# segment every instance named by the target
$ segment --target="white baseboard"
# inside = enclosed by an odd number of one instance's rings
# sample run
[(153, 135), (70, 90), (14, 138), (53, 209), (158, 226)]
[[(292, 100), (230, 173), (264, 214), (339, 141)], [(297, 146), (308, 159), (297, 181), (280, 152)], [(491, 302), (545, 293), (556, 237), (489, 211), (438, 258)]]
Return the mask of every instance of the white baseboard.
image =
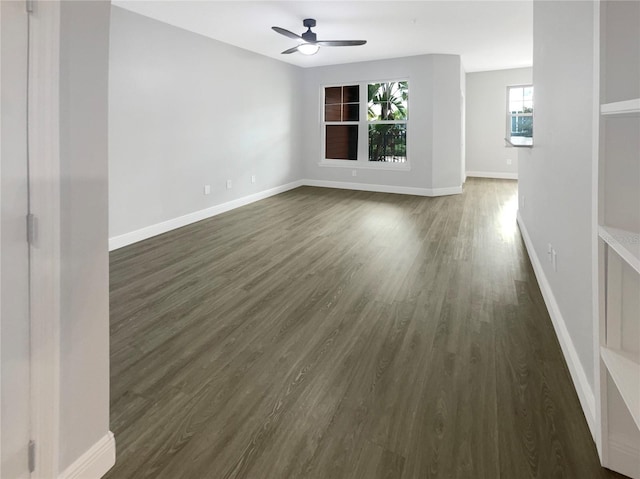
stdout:
[(462, 186), (449, 187), (443, 188), (424, 188), (382, 185), (335, 181), (305, 179), (301, 182), (307, 186), (355, 190), (377, 192), (403, 194), (432, 197), (435, 196), (441, 196), (458, 194), (462, 194)]
[(217, 215), (231, 210), (278, 194), (298, 187), (304, 184), (300, 181), (296, 181), (273, 188), (217, 205), (143, 228), (121, 235), (109, 238), (109, 250), (112, 251), (120, 248), (152, 237)]
[(608, 444), (608, 462), (605, 466), (615, 467), (615, 471), (625, 475), (633, 479), (640, 479), (640, 449), (630, 445), (622, 438), (610, 437)]
[(585, 416), (592, 435), (595, 441), (597, 431), (596, 422), (595, 397), (573, 342), (567, 328), (563, 317), (543, 269), (525, 225), (519, 211), (516, 218), (520, 230), (548, 311), (550, 316), (572, 379), (576, 390)]
[(473, 171), (466, 171), (466, 177), (490, 178), (497, 179), (509, 179), (518, 180), (518, 173), (500, 172)]
[(305, 179), (293, 182), (217, 205), (143, 228), (121, 235), (109, 238), (109, 250), (112, 251), (152, 237), (217, 215), (248, 204), (258, 201), (301, 186), (309, 186), (333, 188), (414, 195), (432, 197), (458, 194), (462, 194), (462, 186), (432, 189), (355, 183)]
[(95, 444), (61, 473), (57, 479), (100, 479), (115, 464), (116, 448), (114, 434), (110, 431)]

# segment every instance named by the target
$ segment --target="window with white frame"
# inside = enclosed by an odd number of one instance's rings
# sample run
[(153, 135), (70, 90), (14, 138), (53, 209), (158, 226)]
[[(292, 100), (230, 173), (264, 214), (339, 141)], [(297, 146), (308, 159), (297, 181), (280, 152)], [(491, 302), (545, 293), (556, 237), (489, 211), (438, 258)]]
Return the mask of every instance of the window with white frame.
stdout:
[(345, 160), (358, 161), (358, 135), (360, 112), (360, 89), (359, 85), (350, 85), (348, 86), (340, 86), (328, 87), (324, 89), (325, 158), (335, 160)]
[(507, 88), (507, 100), (508, 104), (507, 119), (507, 134), (509, 138), (516, 137), (533, 138), (533, 85), (520, 85), (518, 86), (511, 86)]
[[(407, 81), (395, 81), (391, 82), (362, 83), (337, 86), (328, 86), (323, 88), (323, 114), (324, 162), (331, 164), (343, 164), (365, 166), (374, 162), (378, 165), (386, 164), (390, 167), (407, 163), (407, 137), (409, 85)], [(366, 97), (368, 102), (360, 101)]]
[(404, 81), (397, 82), (373, 83), (368, 84), (368, 101), (367, 108), (368, 130), (368, 161), (380, 161), (390, 163), (405, 163), (407, 159), (407, 144), (406, 140), (407, 126), (408, 82)]

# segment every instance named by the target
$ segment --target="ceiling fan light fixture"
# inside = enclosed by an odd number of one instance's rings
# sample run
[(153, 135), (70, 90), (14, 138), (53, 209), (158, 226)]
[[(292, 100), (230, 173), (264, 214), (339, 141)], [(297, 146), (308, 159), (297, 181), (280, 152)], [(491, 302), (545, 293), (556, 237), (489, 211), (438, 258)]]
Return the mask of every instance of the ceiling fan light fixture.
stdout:
[(301, 36), (278, 26), (272, 26), (272, 30), (284, 36), (298, 41), (298, 45), (281, 52), (283, 54), (291, 54), (297, 52), (306, 55), (314, 55), (319, 51), (319, 47), (332, 47), (357, 46), (367, 44), (366, 40), (317, 40), (316, 34), (310, 29), (316, 25), (315, 19), (305, 19), (302, 24), (308, 29)]
[(317, 44), (307, 43), (303, 43), (298, 46), (298, 51), (303, 54), (306, 55), (312, 55), (316, 54), (319, 50), (319, 46)]

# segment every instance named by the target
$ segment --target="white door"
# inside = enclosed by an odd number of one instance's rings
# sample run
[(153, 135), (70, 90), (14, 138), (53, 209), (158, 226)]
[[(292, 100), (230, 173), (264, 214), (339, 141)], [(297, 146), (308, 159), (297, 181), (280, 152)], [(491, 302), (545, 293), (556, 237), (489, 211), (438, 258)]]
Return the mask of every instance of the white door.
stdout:
[(0, 453), (0, 478), (5, 479), (29, 478), (28, 452), (30, 435), (29, 286), (29, 252), (26, 237), (26, 218), (28, 211), (27, 112), (28, 19), (24, 1), (0, 1), (0, 220)]

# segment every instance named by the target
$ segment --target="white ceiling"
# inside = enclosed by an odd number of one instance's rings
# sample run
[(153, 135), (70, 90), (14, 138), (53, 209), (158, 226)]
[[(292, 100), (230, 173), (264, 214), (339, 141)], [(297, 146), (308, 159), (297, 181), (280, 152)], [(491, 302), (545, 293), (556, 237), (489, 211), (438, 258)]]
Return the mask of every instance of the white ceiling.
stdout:
[[(483, 0), (459, 1), (455, 0), (437, 1), (338, 1), (201, 1), (181, 0), (167, 1), (113, 0), (115, 5), (182, 28), (264, 55), (302, 67), (347, 63), (432, 53), (459, 54), (467, 72), (532, 66), (532, 0), (487, 1)], [(271, 26), (279, 26), (299, 34), (305, 30), (301, 23), (304, 18), (316, 18), (317, 26), (313, 29), (321, 40), (338, 40), (361, 39), (367, 40), (367, 45), (355, 47), (324, 47), (313, 57), (297, 53), (282, 56), (279, 52), (296, 45), (295, 41), (271, 31)]]

